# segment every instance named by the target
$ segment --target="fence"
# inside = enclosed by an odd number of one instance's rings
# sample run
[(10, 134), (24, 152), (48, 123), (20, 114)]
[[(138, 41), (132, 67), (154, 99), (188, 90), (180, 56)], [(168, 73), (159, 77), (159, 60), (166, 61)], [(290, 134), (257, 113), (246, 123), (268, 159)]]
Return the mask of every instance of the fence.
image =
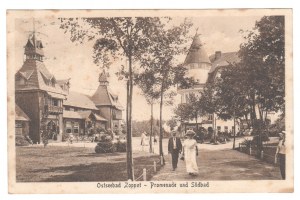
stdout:
[(153, 161), (153, 165), (149, 165), (150, 167), (148, 169), (144, 168), (143, 167), (142, 174), (133, 180), (138, 181), (147, 181), (150, 177), (150, 175), (153, 169), (153, 173), (156, 173), (157, 171), (157, 167), (160, 163), (161, 165), (163, 161), (162, 158), (163, 160), (162, 155), (159, 161)]
[(259, 159), (264, 161), (268, 163), (274, 164), (278, 164), (275, 162), (275, 158), (276, 148), (278, 147), (271, 145), (264, 145), (262, 149), (262, 151), (258, 151), (260, 150), (256, 147), (258, 146), (253, 146), (251, 143), (247, 145), (245, 144), (239, 143), (239, 151), (245, 153), (250, 154), (248, 155), (254, 156)]

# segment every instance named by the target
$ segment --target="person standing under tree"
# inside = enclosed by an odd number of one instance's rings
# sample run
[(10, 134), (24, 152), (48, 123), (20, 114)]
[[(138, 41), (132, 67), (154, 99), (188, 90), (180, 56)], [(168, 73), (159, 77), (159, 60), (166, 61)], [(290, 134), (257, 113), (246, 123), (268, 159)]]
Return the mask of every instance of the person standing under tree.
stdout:
[(198, 174), (198, 168), (196, 160), (196, 156), (198, 156), (198, 149), (196, 140), (194, 139), (195, 133), (194, 131), (190, 130), (188, 130), (186, 134), (187, 138), (184, 142), (183, 145), (184, 151), (183, 157), (186, 163), (186, 169), (189, 174), (189, 175), (193, 176), (197, 174)]
[(170, 155), (171, 153), (172, 159), (172, 164), (173, 170), (174, 172), (177, 167), (179, 154), (181, 153), (182, 149), (182, 145), (181, 141), (179, 137), (176, 137), (176, 131), (172, 131), (172, 136), (173, 137), (169, 138), (168, 147), (168, 151)]
[(281, 175), (283, 180), (285, 180), (286, 173), (285, 169), (286, 161), (285, 150), (286, 152), (285, 140), (285, 136), (286, 132), (285, 131), (281, 131), (283, 132), (279, 133), (279, 144), (278, 144), (275, 156), (275, 164), (279, 159), (279, 163)]

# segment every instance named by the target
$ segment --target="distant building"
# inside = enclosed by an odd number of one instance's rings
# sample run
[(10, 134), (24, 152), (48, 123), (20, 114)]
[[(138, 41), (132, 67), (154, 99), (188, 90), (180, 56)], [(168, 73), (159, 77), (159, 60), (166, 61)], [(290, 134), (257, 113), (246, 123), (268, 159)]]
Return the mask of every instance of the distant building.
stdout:
[(109, 87), (109, 82), (107, 78), (107, 74), (104, 71), (100, 74), (99, 79), (99, 85), (97, 89), (93, 95), (92, 95), (91, 99), (99, 110), (99, 114), (105, 118), (106, 119), (108, 119), (107, 124), (107, 128), (108, 128), (118, 133), (121, 129), (122, 113), (123, 108), (118, 99), (118, 95), (114, 94)]
[(93, 102), (89, 97), (83, 94), (75, 92), (69, 92), (67, 99), (63, 103), (64, 110), (63, 112), (64, 130), (67, 134), (71, 133), (75, 135), (87, 135), (91, 134), (93, 129), (98, 127), (99, 128), (107, 129), (107, 122), (108, 120), (101, 116), (98, 109)]
[[(187, 76), (192, 77), (198, 83), (191, 88), (183, 89), (179, 87), (178, 92), (181, 96), (181, 103), (188, 103), (190, 95), (193, 94), (199, 97), (204, 88), (206, 84), (215, 80), (216, 76), (219, 76), (222, 68), (227, 66), (231, 63), (240, 61), (236, 52), (224, 53), (220, 51), (216, 51), (215, 55), (209, 57), (205, 50), (204, 45), (200, 39), (200, 35), (196, 34), (193, 39), (191, 46), (184, 62), (184, 66), (188, 69)], [(195, 118), (194, 120), (184, 121), (182, 123), (182, 127), (185, 131), (188, 129), (196, 129), (196, 127), (203, 127), (207, 129), (210, 127), (212, 128), (215, 126), (218, 131), (227, 132), (231, 132), (233, 129), (233, 120), (228, 120), (226, 121), (219, 119), (213, 115), (201, 115), (197, 120), (197, 124)]]
[(70, 87), (69, 79), (61, 80), (56, 80), (55, 76), (50, 73), (44, 64), (43, 59), (44, 55), (42, 42), (36, 38), (34, 33), (28, 40), (25, 46), (25, 60), (23, 65), (19, 71), (15, 74), (15, 92), (16, 112), (16, 133), (24, 132), (23, 125), (23, 121), (29, 122), (28, 135), (34, 143), (41, 143), (41, 130), (47, 130), (50, 140), (59, 141), (63, 141), (63, 134), (87, 135), (98, 128), (111, 129), (115, 131), (121, 131), (122, 110), (123, 109), (118, 100), (118, 96), (112, 93), (108, 87), (109, 83), (107, 79), (107, 75), (104, 72), (100, 74), (99, 80), (100, 84), (94, 95), (91, 98), (86, 95), (69, 91)]

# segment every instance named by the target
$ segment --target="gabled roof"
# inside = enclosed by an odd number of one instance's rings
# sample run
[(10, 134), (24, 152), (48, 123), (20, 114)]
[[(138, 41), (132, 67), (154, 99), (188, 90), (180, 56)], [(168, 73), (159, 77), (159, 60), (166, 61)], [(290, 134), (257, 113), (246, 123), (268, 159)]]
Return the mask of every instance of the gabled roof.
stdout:
[(15, 120), (20, 121), (30, 121), (30, 119), (24, 112), (16, 103), (15, 106)]
[(64, 104), (62, 105), (75, 107), (89, 109), (94, 110), (98, 110), (93, 101), (86, 95), (76, 92), (70, 91), (66, 98), (66, 100), (62, 103)]
[[(17, 73), (16, 75), (19, 74), (23, 76), (25, 79), (25, 76), (27, 80), (25, 85), (21, 85), (16, 82), (16, 83), (15, 87), (17, 91), (20, 90), (33, 90), (38, 89), (49, 92), (55, 93), (61, 96), (62, 99), (64, 99), (66, 95), (66, 94), (58, 84), (56, 83), (55, 78), (48, 70), (45, 66), (43, 62), (37, 60), (29, 59), (24, 62), (24, 63), (22, 67)], [(47, 82), (49, 82), (52, 80), (54, 82), (54, 86), (47, 85)]]
[(237, 52), (228, 52), (226, 53), (221, 53), (221, 57), (220, 57), (216, 59), (215, 56), (216, 55), (211, 55), (210, 58), (212, 65), (211, 69), (209, 73), (212, 73), (218, 67), (222, 67), (227, 66), (231, 63), (236, 63), (240, 62), (240, 59)]
[(64, 84), (65, 84), (69, 83), (70, 79), (69, 77), (68, 79), (66, 79), (56, 80), (56, 81), (59, 85)]
[(30, 70), (26, 71), (22, 71), (24, 72), (20, 71), (18, 73), (27, 80), (30, 78), (34, 71), (35, 70)]
[(208, 55), (205, 50), (203, 46), (204, 46), (200, 39), (199, 34), (196, 34), (193, 39), (193, 41), (190, 48), (185, 60), (184, 63), (186, 65), (194, 63), (211, 63), (208, 57)]

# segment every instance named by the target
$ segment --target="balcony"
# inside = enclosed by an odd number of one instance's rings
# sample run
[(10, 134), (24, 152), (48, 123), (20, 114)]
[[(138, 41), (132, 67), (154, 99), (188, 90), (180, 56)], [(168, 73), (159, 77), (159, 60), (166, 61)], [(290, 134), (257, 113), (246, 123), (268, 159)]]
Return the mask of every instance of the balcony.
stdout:
[(62, 114), (63, 112), (63, 107), (50, 105), (45, 105), (45, 112), (49, 114)]

